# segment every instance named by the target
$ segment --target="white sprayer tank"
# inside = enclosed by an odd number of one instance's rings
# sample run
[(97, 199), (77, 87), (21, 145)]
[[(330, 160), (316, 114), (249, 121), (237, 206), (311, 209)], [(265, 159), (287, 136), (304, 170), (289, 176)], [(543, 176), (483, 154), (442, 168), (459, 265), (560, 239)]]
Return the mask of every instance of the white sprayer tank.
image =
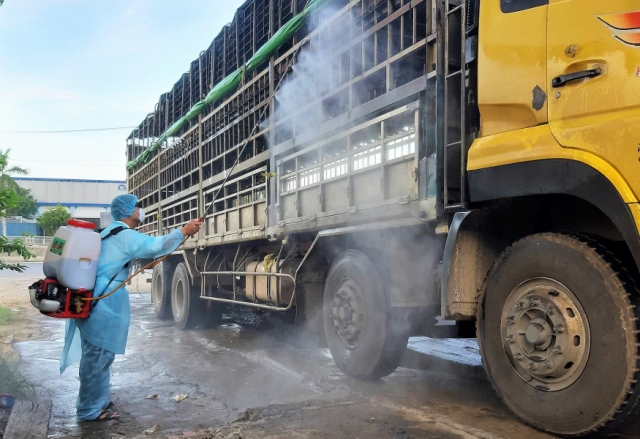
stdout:
[(70, 289), (77, 290), (81, 289), (92, 290), (95, 285), (98, 258), (100, 253), (101, 245), (100, 235), (94, 231), (95, 224), (89, 222), (72, 219), (64, 226), (60, 227), (55, 234), (51, 245), (46, 254), (43, 267), (44, 274), (48, 277), (56, 278), (61, 285)]

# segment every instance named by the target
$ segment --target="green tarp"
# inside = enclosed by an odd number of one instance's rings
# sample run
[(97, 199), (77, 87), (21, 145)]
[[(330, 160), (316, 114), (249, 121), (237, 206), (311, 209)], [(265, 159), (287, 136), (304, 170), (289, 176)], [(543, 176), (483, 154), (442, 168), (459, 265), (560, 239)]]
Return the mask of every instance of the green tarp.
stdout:
[(273, 53), (293, 36), (298, 29), (302, 26), (305, 18), (304, 13), (300, 13), (295, 16), (277, 31), (253, 56), (247, 63), (246, 67), (247, 71), (251, 71), (258, 67), (270, 58)]
[(187, 113), (184, 117), (185, 119), (190, 121), (192, 119), (196, 117), (203, 111), (207, 104), (204, 100), (196, 103)]
[(226, 95), (234, 90), (241, 82), (244, 75), (245, 69), (241, 68), (236, 71), (225, 78), (215, 86), (212, 89), (204, 99), (205, 104), (212, 104), (216, 102)]
[[(149, 147), (133, 160), (126, 165), (129, 170), (149, 161), (154, 151), (170, 137), (178, 133), (187, 122), (195, 118), (202, 113), (207, 105), (215, 103), (234, 90), (241, 83), (246, 72), (254, 70), (265, 62), (286, 42), (294, 36), (295, 32), (299, 30), (305, 19), (314, 11), (323, 6), (331, 0), (311, 0), (302, 12), (296, 15), (278, 30), (263, 46), (259, 48), (249, 61), (242, 67), (226, 77), (212, 88), (204, 100), (198, 102), (182, 117), (176, 121)], [(0, 0), (1, 5), (4, 0)]]

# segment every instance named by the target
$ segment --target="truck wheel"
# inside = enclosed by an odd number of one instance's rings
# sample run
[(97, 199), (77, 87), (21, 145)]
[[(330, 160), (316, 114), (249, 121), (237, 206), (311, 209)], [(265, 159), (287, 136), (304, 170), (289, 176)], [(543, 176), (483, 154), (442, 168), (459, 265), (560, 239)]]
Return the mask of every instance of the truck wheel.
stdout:
[(328, 346), (334, 359), (342, 371), (348, 375), (360, 379), (376, 379), (392, 373), (400, 363), (407, 346), (410, 327), (399, 311), (390, 306), (383, 290), (383, 286), (373, 265), (363, 253), (353, 250), (347, 250), (340, 255), (332, 265), (325, 284), (323, 306), (323, 317), (325, 334)]
[(171, 289), (171, 306), (175, 323), (181, 329), (188, 329), (193, 328), (199, 324), (203, 315), (204, 304), (200, 303), (200, 290), (191, 286), (187, 269), (184, 263), (178, 263), (173, 277)]
[(579, 436), (598, 431), (598, 438), (623, 428), (639, 414), (640, 386), (635, 386), (640, 366), (637, 340), (638, 322), (635, 312), (639, 296), (633, 279), (615, 257), (596, 242), (584, 237), (545, 233), (530, 236), (517, 242), (504, 252), (492, 268), (484, 284), (477, 319), (479, 345), (487, 375), (501, 398), (516, 415), (534, 427), (554, 435), (569, 437)]
[(153, 268), (152, 276), (151, 295), (155, 316), (160, 319), (168, 319), (172, 318), (171, 299), (171, 288), (172, 274), (171, 270), (172, 266), (165, 260)]

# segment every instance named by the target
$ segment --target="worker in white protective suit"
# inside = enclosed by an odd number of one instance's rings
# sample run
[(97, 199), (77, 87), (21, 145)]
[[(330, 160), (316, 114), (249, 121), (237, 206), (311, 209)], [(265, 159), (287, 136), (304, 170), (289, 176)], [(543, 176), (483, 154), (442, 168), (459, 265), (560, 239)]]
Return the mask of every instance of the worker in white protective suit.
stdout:
[[(129, 292), (123, 287), (113, 294), (95, 302), (88, 319), (67, 320), (64, 349), (61, 358), (60, 369), (61, 373), (70, 365), (80, 361), (79, 375), (80, 383), (76, 417), (78, 421), (96, 421), (117, 419), (118, 413), (113, 411), (109, 393), (110, 373), (109, 369), (114, 360), (116, 354), (124, 354), (130, 322)], [(112, 201), (111, 212), (114, 222), (101, 232), (102, 244), (98, 263), (94, 297), (109, 292), (128, 277), (128, 263), (135, 258), (146, 259), (157, 258), (176, 250), (186, 236), (194, 235), (200, 230), (200, 224), (197, 220), (191, 221), (181, 229), (176, 229), (167, 235), (159, 237), (151, 237), (133, 230), (144, 221), (144, 211), (140, 205), (136, 196), (127, 194), (118, 196)]]

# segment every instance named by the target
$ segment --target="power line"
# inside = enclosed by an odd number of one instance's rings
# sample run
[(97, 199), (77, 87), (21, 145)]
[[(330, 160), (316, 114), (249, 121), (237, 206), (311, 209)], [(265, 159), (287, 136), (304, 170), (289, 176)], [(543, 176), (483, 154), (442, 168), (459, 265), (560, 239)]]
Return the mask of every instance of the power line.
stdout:
[(71, 164), (86, 163), (105, 164), (103, 163), (122, 164), (126, 164), (126, 160), (93, 160), (89, 159), (81, 160), (67, 160), (61, 159), (43, 160), (23, 158), (13, 158), (12, 156), (11, 160), (14, 161), (25, 162), (32, 163), (30, 162), (39, 163), (69, 163)]
[(77, 129), (67, 130), (57, 130), (39, 131), (35, 130), (15, 131), (0, 131), (0, 134), (44, 134), (67, 133), (90, 132), (109, 131), (129, 129), (138, 128), (135, 126), (122, 126), (120, 127), (98, 128)]
[(58, 162), (52, 162), (52, 164), (59, 165), (72, 165), (76, 166), (97, 167), (114, 167), (125, 168), (125, 164), (119, 165), (121, 164), (103, 164), (105, 165), (90, 163), (80, 163)]
[(61, 159), (41, 160), (14, 158), (12, 158), (12, 161), (25, 166), (29, 166), (43, 163), (55, 165), (85, 166), (90, 166), (97, 167), (95, 166), (110, 167), (120, 167), (124, 168), (126, 164), (126, 160), (113, 160), (95, 161), (90, 159), (80, 160), (67, 160)]

